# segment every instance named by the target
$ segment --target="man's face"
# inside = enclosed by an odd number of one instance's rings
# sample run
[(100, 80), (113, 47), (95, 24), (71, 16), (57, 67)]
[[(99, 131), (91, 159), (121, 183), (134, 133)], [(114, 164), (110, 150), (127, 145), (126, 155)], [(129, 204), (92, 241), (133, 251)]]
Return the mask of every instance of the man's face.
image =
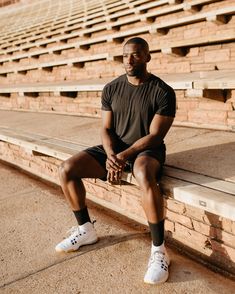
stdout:
[(148, 52), (141, 47), (141, 45), (135, 44), (126, 44), (123, 49), (123, 62), (125, 70), (128, 76), (141, 76), (145, 71), (146, 67), (146, 63), (150, 60), (148, 60), (149, 55)]

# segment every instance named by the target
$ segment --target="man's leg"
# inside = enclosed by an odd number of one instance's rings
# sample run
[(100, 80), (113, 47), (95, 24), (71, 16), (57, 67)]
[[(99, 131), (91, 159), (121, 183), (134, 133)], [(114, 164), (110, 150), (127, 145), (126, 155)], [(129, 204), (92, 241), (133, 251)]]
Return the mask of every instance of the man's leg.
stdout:
[(84, 178), (100, 178), (105, 177), (106, 173), (105, 169), (102, 167), (96, 159), (86, 152), (83, 151), (73, 156), (61, 164), (59, 171), (59, 174), (61, 186), (67, 200), (70, 206), (73, 211), (84, 209), (86, 205), (85, 201), (86, 193), (84, 186), (81, 179)]
[(67, 200), (77, 220), (79, 226), (71, 236), (57, 245), (55, 250), (60, 252), (63, 251), (67, 252), (76, 250), (82, 245), (94, 243), (97, 239), (93, 226), (90, 220), (89, 214), (86, 205), (86, 193), (82, 178), (102, 178), (106, 176), (106, 171), (98, 161), (92, 156), (86, 152), (82, 151), (62, 163), (59, 170), (59, 175), (62, 189)]
[(139, 157), (135, 160), (133, 171), (136, 179), (143, 193), (142, 198), (142, 202), (145, 213), (148, 221), (152, 239), (152, 243), (151, 256), (147, 272), (145, 276), (145, 283), (158, 284), (166, 281), (168, 277), (168, 272), (169, 258), (166, 252), (164, 245), (164, 207), (163, 198), (159, 186), (157, 182), (157, 177), (161, 169), (160, 163), (155, 158), (148, 156), (144, 155)]

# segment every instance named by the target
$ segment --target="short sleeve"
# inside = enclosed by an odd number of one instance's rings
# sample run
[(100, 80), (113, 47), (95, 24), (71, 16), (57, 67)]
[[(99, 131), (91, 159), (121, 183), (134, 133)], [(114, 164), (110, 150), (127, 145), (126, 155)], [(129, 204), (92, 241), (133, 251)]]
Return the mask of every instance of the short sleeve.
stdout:
[(103, 90), (102, 92), (101, 101), (101, 109), (104, 110), (108, 111), (112, 110), (111, 103), (111, 96), (109, 92), (109, 87), (106, 85)]
[(176, 98), (174, 90), (170, 87), (162, 93), (158, 99), (158, 106), (156, 112), (156, 114), (160, 114), (161, 115), (175, 117), (176, 109)]

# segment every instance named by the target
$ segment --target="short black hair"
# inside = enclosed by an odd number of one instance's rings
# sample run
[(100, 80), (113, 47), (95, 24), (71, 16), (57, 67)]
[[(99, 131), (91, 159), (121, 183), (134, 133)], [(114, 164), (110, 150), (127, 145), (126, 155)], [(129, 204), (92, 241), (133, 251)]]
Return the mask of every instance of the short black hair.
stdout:
[(147, 53), (149, 53), (149, 46), (147, 42), (142, 38), (138, 37), (134, 37), (130, 39), (126, 41), (127, 42), (123, 45), (126, 46), (128, 44), (136, 44), (141, 46), (142, 48), (142, 49), (146, 50)]

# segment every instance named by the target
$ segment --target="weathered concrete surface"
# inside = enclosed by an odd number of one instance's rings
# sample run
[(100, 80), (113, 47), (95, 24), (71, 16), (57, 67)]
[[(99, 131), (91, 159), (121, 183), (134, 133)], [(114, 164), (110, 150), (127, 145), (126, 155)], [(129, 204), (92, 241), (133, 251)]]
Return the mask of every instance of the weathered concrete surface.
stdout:
[[(172, 166), (195, 172), (220, 179), (227, 180), (235, 182), (235, 134), (231, 132), (181, 127), (172, 127), (166, 137), (167, 151), (167, 159), (166, 163)], [(100, 144), (100, 129), (101, 123), (100, 119), (94, 118), (53, 114), (10, 111), (0, 110), (0, 126), (13, 128), (17, 130), (29, 132), (60, 139), (89, 145)]]
[(55, 244), (60, 241), (66, 231), (76, 223), (72, 214), (65, 201), (59, 188), (49, 186), (27, 176), (19, 171), (0, 164), (0, 233), (1, 237), (0, 242), (0, 293), (60, 293), (93, 293), (162, 293), (166, 294), (179, 293), (192, 293), (199, 294), (222, 293), (229, 294), (234, 293), (235, 282), (228, 279), (179, 254), (168, 248), (172, 261), (169, 281), (161, 286), (151, 286), (143, 284), (143, 277), (149, 256), (150, 237), (146, 228), (127, 220), (93, 204), (89, 203), (91, 217), (97, 220), (96, 226), (100, 239), (97, 244), (82, 247), (79, 251), (69, 254), (57, 254), (54, 250)]

